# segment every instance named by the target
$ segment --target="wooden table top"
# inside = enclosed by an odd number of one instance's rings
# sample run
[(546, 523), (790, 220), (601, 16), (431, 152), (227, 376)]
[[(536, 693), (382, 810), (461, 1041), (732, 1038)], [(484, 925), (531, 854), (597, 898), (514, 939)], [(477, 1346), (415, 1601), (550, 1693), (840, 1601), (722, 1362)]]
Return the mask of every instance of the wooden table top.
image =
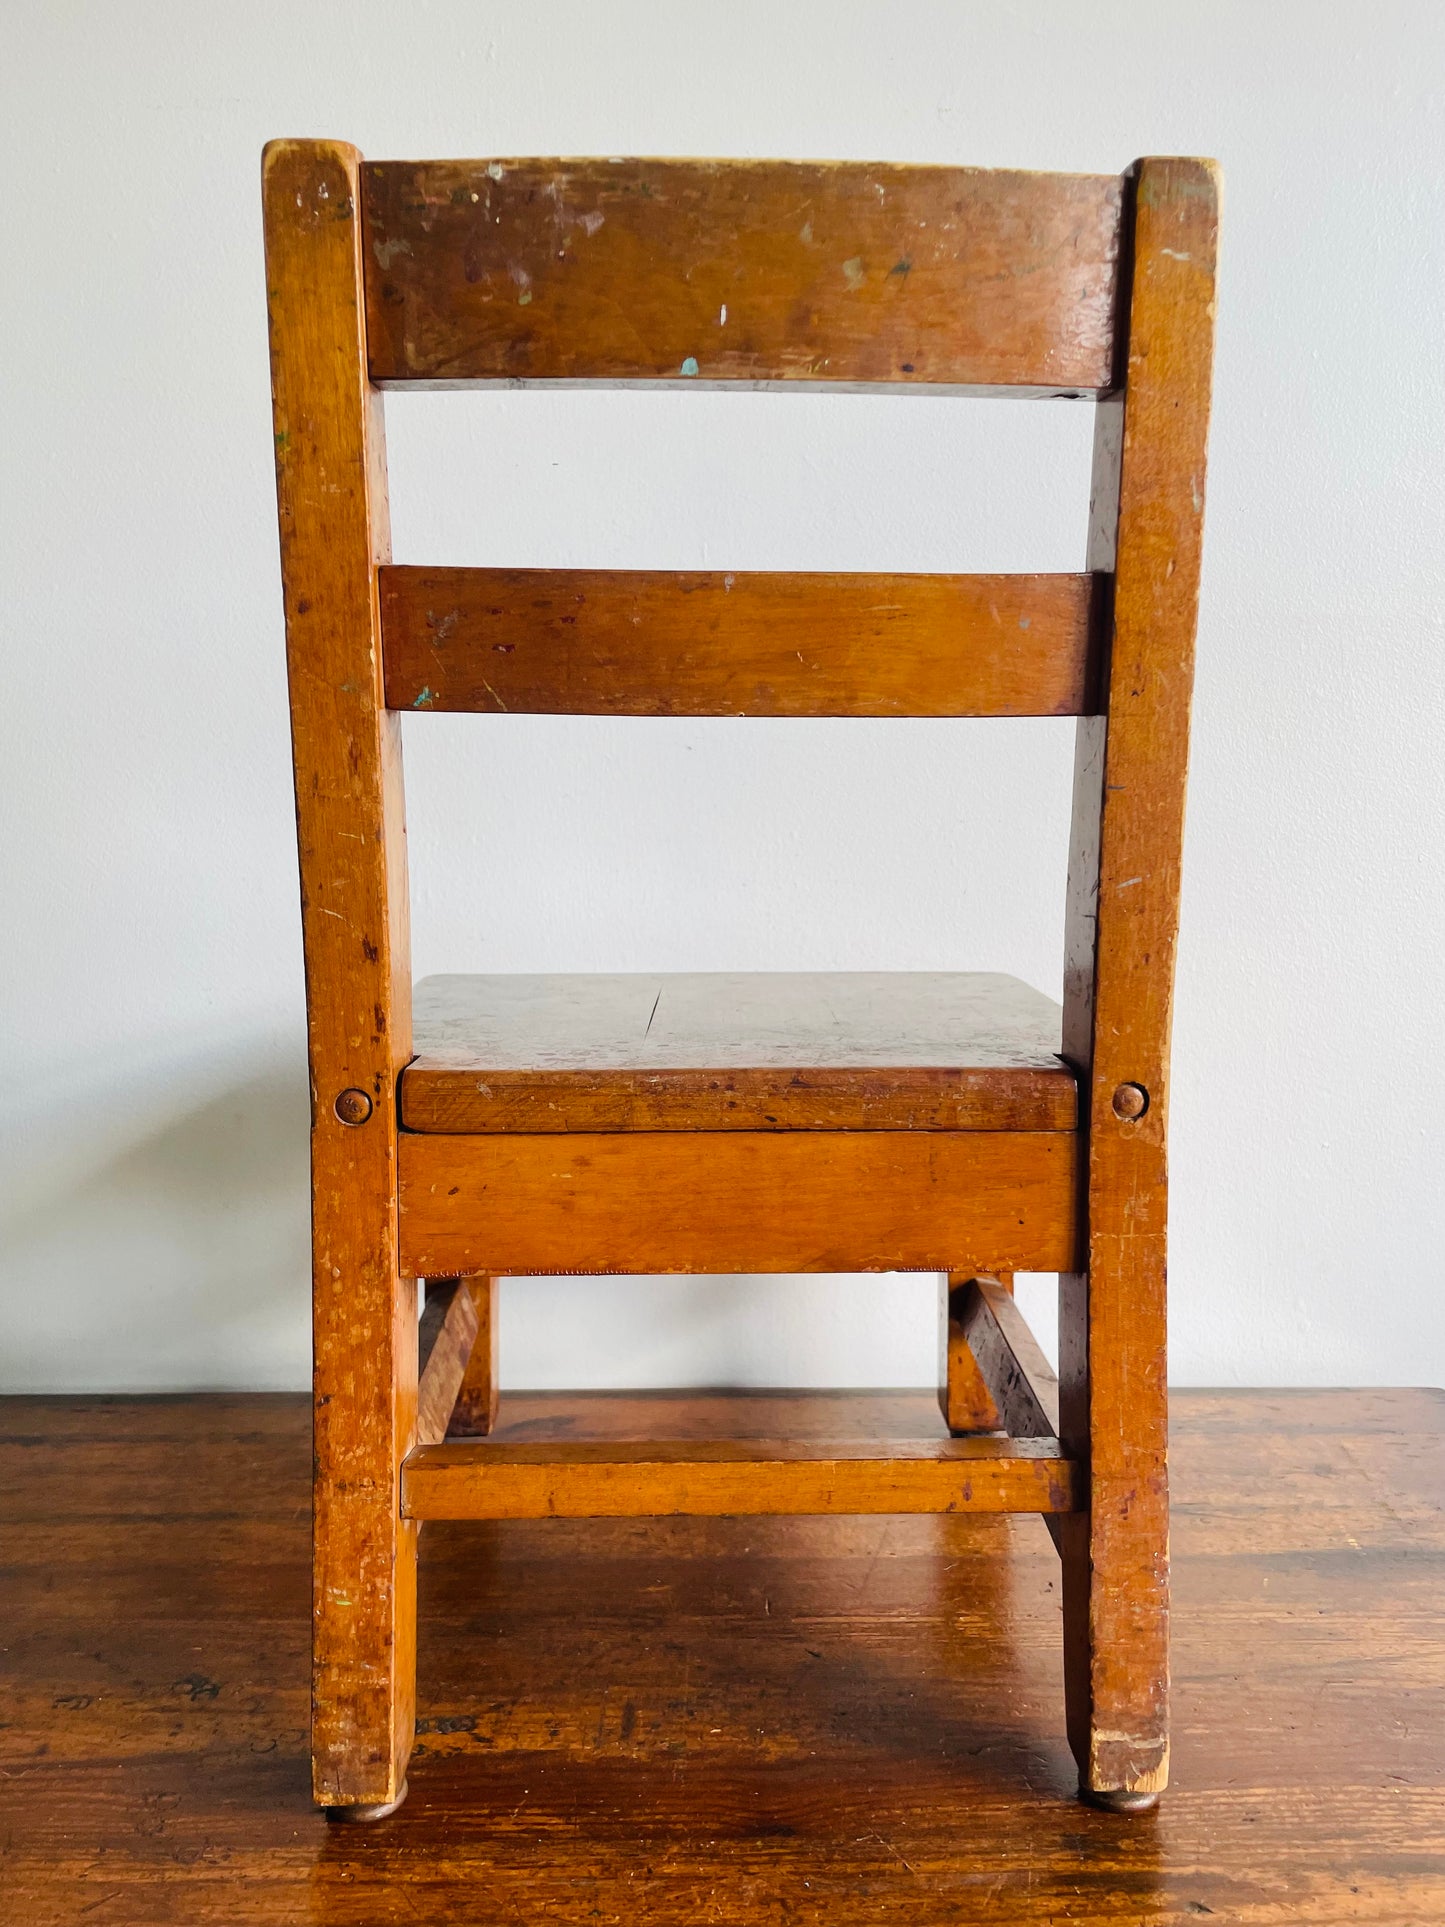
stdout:
[[(0, 1886), (10, 1927), (77, 1923), (629, 1923), (1107, 1923), (1396, 1924), (1445, 1921), (1445, 1394), (1426, 1391), (1178, 1393), (1174, 1406), (1175, 1782), (1156, 1814), (1129, 1822), (1078, 1806), (1062, 1726), (1057, 1559), (1036, 1518), (772, 1518), (428, 1524), (422, 1535), (419, 1737), (407, 1805), (377, 1828), (330, 1828), (308, 1805), (308, 1403), (294, 1395), (0, 1400)], [(932, 1393), (706, 1397), (687, 1411), (671, 1396), (504, 1396), (501, 1437), (855, 1433), (917, 1435), (938, 1423)]]

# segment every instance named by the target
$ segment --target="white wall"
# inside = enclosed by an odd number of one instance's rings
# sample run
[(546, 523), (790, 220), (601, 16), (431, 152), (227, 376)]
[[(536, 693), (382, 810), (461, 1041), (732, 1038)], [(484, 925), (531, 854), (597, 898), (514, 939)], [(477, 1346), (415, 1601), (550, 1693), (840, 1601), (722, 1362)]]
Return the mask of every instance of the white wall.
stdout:
[[(1223, 275), (1173, 1098), (1173, 1369), (1181, 1382), (1438, 1382), (1445, 1374), (1445, 1226), (1435, 1056), (1445, 977), (1441, 511), (1445, 453), (1445, 13), (1436, 0), (1226, 0), (689, 4), (54, 1), (5, 11), (4, 306), (4, 1047), (1, 1384), (11, 1389), (301, 1385), (308, 1369), (302, 997), (271, 468), (258, 186), (260, 144), (272, 134), (336, 134), (379, 156), (620, 153), (852, 157), (1108, 171), (1143, 153), (1214, 153), (1226, 169)], [(408, 727), (417, 968), (988, 967), (1057, 986), (1069, 725), (716, 723), (423, 718)], [(395, 398), (389, 405), (396, 553), (403, 560), (947, 569), (1081, 566), (1089, 416), (1085, 405), (566, 394)], [(926, 1382), (934, 1366), (932, 1279), (513, 1283), (504, 1302), (505, 1373), (511, 1383)]]

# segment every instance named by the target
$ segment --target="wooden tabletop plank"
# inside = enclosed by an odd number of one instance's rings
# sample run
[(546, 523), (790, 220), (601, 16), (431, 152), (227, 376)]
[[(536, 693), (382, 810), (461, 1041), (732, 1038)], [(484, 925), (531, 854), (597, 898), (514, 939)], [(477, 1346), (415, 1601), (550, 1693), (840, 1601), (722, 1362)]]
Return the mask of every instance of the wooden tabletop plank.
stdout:
[[(407, 1805), (379, 1831), (331, 1828), (310, 1806), (307, 1763), (311, 1413), (304, 1394), (0, 1400), (0, 1494), (5, 1918), (19, 1927), (78, 1922), (285, 1927), (313, 1923), (598, 1920), (671, 1927), (705, 1910), (723, 1927), (794, 1917), (840, 1927), (1079, 1921), (1101, 1927), (1257, 1921), (1300, 1927), (1422, 1927), (1445, 1918), (1445, 1652), (1439, 1600), (1445, 1533), (1445, 1397), (1436, 1391), (1176, 1392), (1173, 1402), (1176, 1770), (1157, 1819), (1135, 1824), (1078, 1805), (1059, 1709), (1058, 1558), (1034, 1521), (984, 1515), (557, 1520), (424, 1526), (419, 1733)], [(497, 1437), (521, 1442), (605, 1436), (942, 1437), (932, 1389), (819, 1395), (504, 1393)]]

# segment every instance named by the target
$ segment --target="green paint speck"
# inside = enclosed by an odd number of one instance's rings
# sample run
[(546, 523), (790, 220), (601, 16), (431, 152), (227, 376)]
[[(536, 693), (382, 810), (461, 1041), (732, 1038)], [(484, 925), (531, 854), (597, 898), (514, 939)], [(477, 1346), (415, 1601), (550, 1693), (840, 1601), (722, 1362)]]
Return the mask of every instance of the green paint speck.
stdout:
[(688, 356), (683, 361), (680, 368), (680, 375), (687, 377), (696, 377), (699, 373), (699, 365), (697, 359), (692, 356)]
[(533, 297), (530, 289), (523, 289), (518, 296), (518, 305), (529, 305)]
[(429, 687), (424, 686), (411, 706), (415, 709), (429, 706), (435, 699)]

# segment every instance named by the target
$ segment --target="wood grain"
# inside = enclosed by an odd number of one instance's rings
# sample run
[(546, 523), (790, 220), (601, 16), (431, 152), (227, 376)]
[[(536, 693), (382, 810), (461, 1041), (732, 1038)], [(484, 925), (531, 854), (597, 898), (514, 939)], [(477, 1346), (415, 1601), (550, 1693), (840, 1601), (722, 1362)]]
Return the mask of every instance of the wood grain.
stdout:
[(888, 1442), (756, 1440), (488, 1445), (447, 1444), (418, 1447), (402, 1466), (402, 1512), (415, 1520), (700, 1515), (1015, 1512), (1059, 1513), (1077, 1506), (1082, 1486), (1079, 1469), (1052, 1440), (1013, 1441), (988, 1438)]
[[(305, 948), (312, 1110), (316, 1570), (314, 1710), (316, 1798), (330, 1804), (359, 1804), (395, 1798), (411, 1744), (414, 1694), (415, 1533), (396, 1513), (396, 1470), (414, 1440), (417, 1318), (414, 1280), (398, 1269), (395, 1078), (411, 1055), (409, 946), (399, 733), (383, 702), (376, 568), (389, 554), (380, 399), (366, 383), (357, 153), (339, 142), (274, 142), (265, 150), (263, 174), (275, 442)], [(351, 1127), (335, 1113), (337, 1096), (352, 1089), (372, 1100), (368, 1120)]]
[(503, 1275), (558, 1273), (737, 1273), (920, 1270), (1060, 1270), (1077, 1261), (1077, 1150), (1071, 1133), (996, 1132), (716, 1133), (679, 1132), (465, 1137), (406, 1134), (399, 1145), (402, 1263), (423, 1276), (490, 1270)]
[(830, 972), (455, 976), (427, 977), (414, 991), (415, 1058), (401, 1074), (400, 1113), (408, 1130), (462, 1134), (643, 1130), (1071, 1130), (1077, 1122), (1077, 1079), (1058, 1056), (1060, 1013), (1053, 1001), (1015, 978), (995, 973)]
[[(362, 163), (350, 147), (311, 141), (267, 149), (266, 206), (277, 446), (313, 1070), (316, 1297), (315, 1788), (333, 1805), (383, 1804), (398, 1794), (411, 1736), (415, 1537), (398, 1515), (396, 1480), (418, 1423), (414, 1273), (476, 1276), (484, 1347), (473, 1346), (461, 1402), (489, 1424), (496, 1387), (494, 1275), (503, 1271), (1060, 1270), (1061, 1426), (1070, 1457), (1092, 1469), (1088, 1511), (1059, 1516), (1070, 1734), (1086, 1792), (1149, 1797), (1167, 1778), (1167, 1523), (1164, 1380), (1167, 1058), (1212, 331), (1215, 183), (1207, 162), (1145, 161), (1119, 179), (749, 162)], [(649, 1042), (664, 984), (638, 1037), (633, 984), (620, 1043), (570, 1048), (554, 1023), (576, 988), (533, 1013), (542, 1053), (472, 1021), (406, 1077), (400, 1104), (438, 1129), (397, 1136), (397, 1079), (411, 1057), (398, 725), (386, 700), (413, 708), (557, 709), (600, 714), (1080, 714), (1067, 923), (1064, 1069), (994, 1020), (998, 1051), (979, 1060), (953, 1006), (942, 1023), (849, 1030), (829, 1007), (798, 1035), (733, 1011), (733, 1028), (662, 1024), (672, 1050)], [(1088, 578), (729, 577), (388, 570), (380, 411), (368, 378), (385, 382), (564, 381), (914, 384), (1111, 394), (1100, 411)], [(996, 1412), (1037, 1428), (1050, 1392), (1004, 1310), (976, 1298), (955, 1364), (979, 1368)], [(428, 1434), (455, 1387), (466, 1306), (429, 1327)], [(1113, 587), (1105, 718), (1093, 686)], [(1076, 1135), (1075, 1073), (1088, 1079), (1087, 1142)], [(1018, 1128), (1052, 1105), (1067, 1110), (1067, 1128)]]
[(986, 1433), (1004, 1429), (999, 1410), (970, 1348), (962, 1316), (970, 1278), (968, 1274), (946, 1274), (940, 1281), (939, 1405), (951, 1435)]
[(963, 1338), (998, 1412), (1001, 1429), (1014, 1438), (1056, 1438), (1059, 1426), (1058, 1379), (1011, 1294), (999, 1281), (975, 1277), (964, 1288), (959, 1318)]
[(446, 1437), (478, 1335), (479, 1321), (472, 1295), (463, 1279), (430, 1279), (427, 1284), (426, 1306), (419, 1329), (419, 1373), (416, 1438), (421, 1445), (436, 1443)]
[[(1106, 567), (1113, 533), (1116, 598), (1106, 721), (1079, 724), (1067, 941), (1064, 1049), (1088, 1080), (1088, 1267), (1060, 1278), (1060, 1369), (1063, 1437), (1091, 1463), (1091, 1514), (1063, 1525), (1066, 1652), (1071, 1734), (1085, 1786), (1098, 1790), (1157, 1791), (1168, 1777), (1168, 1533), (1166, 1367), (1167, 1078), (1210, 391), (1218, 215), (1215, 171), (1205, 161), (1144, 160), (1135, 171), (1126, 381), (1122, 409), (1103, 410), (1096, 458), (1093, 567)], [(1135, 1121), (1116, 1114), (1113, 1094), (1126, 1082), (1148, 1092), (1148, 1109)]]
[(364, 171), (368, 328), (372, 379), (383, 383), (521, 380), (666, 380), (982, 384), (1098, 392), (1113, 383), (1121, 198), (1119, 178), (843, 163), (530, 159), (370, 163)]
[(1084, 714), (1096, 701), (1098, 645), (1107, 611), (1107, 579), (1085, 575), (908, 575), (390, 567), (380, 573), (386, 700), (396, 710), (651, 716), (1062, 716)]
[(497, 1421), (500, 1386), (500, 1332), (499, 1279), (489, 1275), (474, 1275), (464, 1281), (472, 1305), (477, 1331), (447, 1430), (448, 1438), (482, 1437), (491, 1432)]
[[(408, 1803), (380, 1829), (331, 1828), (310, 1808), (307, 1746), (310, 1406), (296, 1395), (0, 1400), (0, 1623), (5, 1627), (0, 1702), (6, 1927), (269, 1927), (593, 1921), (664, 1927), (703, 1917), (724, 1927), (792, 1920), (838, 1927), (1081, 1924), (1085, 1927), (1421, 1927), (1445, 1919), (1445, 1654), (1438, 1579), (1445, 1550), (1445, 1395), (1396, 1391), (1175, 1393), (1173, 1411), (1176, 1775), (1158, 1819), (1127, 1824), (1079, 1805), (1062, 1728), (1056, 1557), (1034, 1519), (981, 1516), (432, 1522), (421, 1535), (421, 1714)], [(932, 1389), (909, 1394), (503, 1394), (499, 1439), (944, 1436)]]

